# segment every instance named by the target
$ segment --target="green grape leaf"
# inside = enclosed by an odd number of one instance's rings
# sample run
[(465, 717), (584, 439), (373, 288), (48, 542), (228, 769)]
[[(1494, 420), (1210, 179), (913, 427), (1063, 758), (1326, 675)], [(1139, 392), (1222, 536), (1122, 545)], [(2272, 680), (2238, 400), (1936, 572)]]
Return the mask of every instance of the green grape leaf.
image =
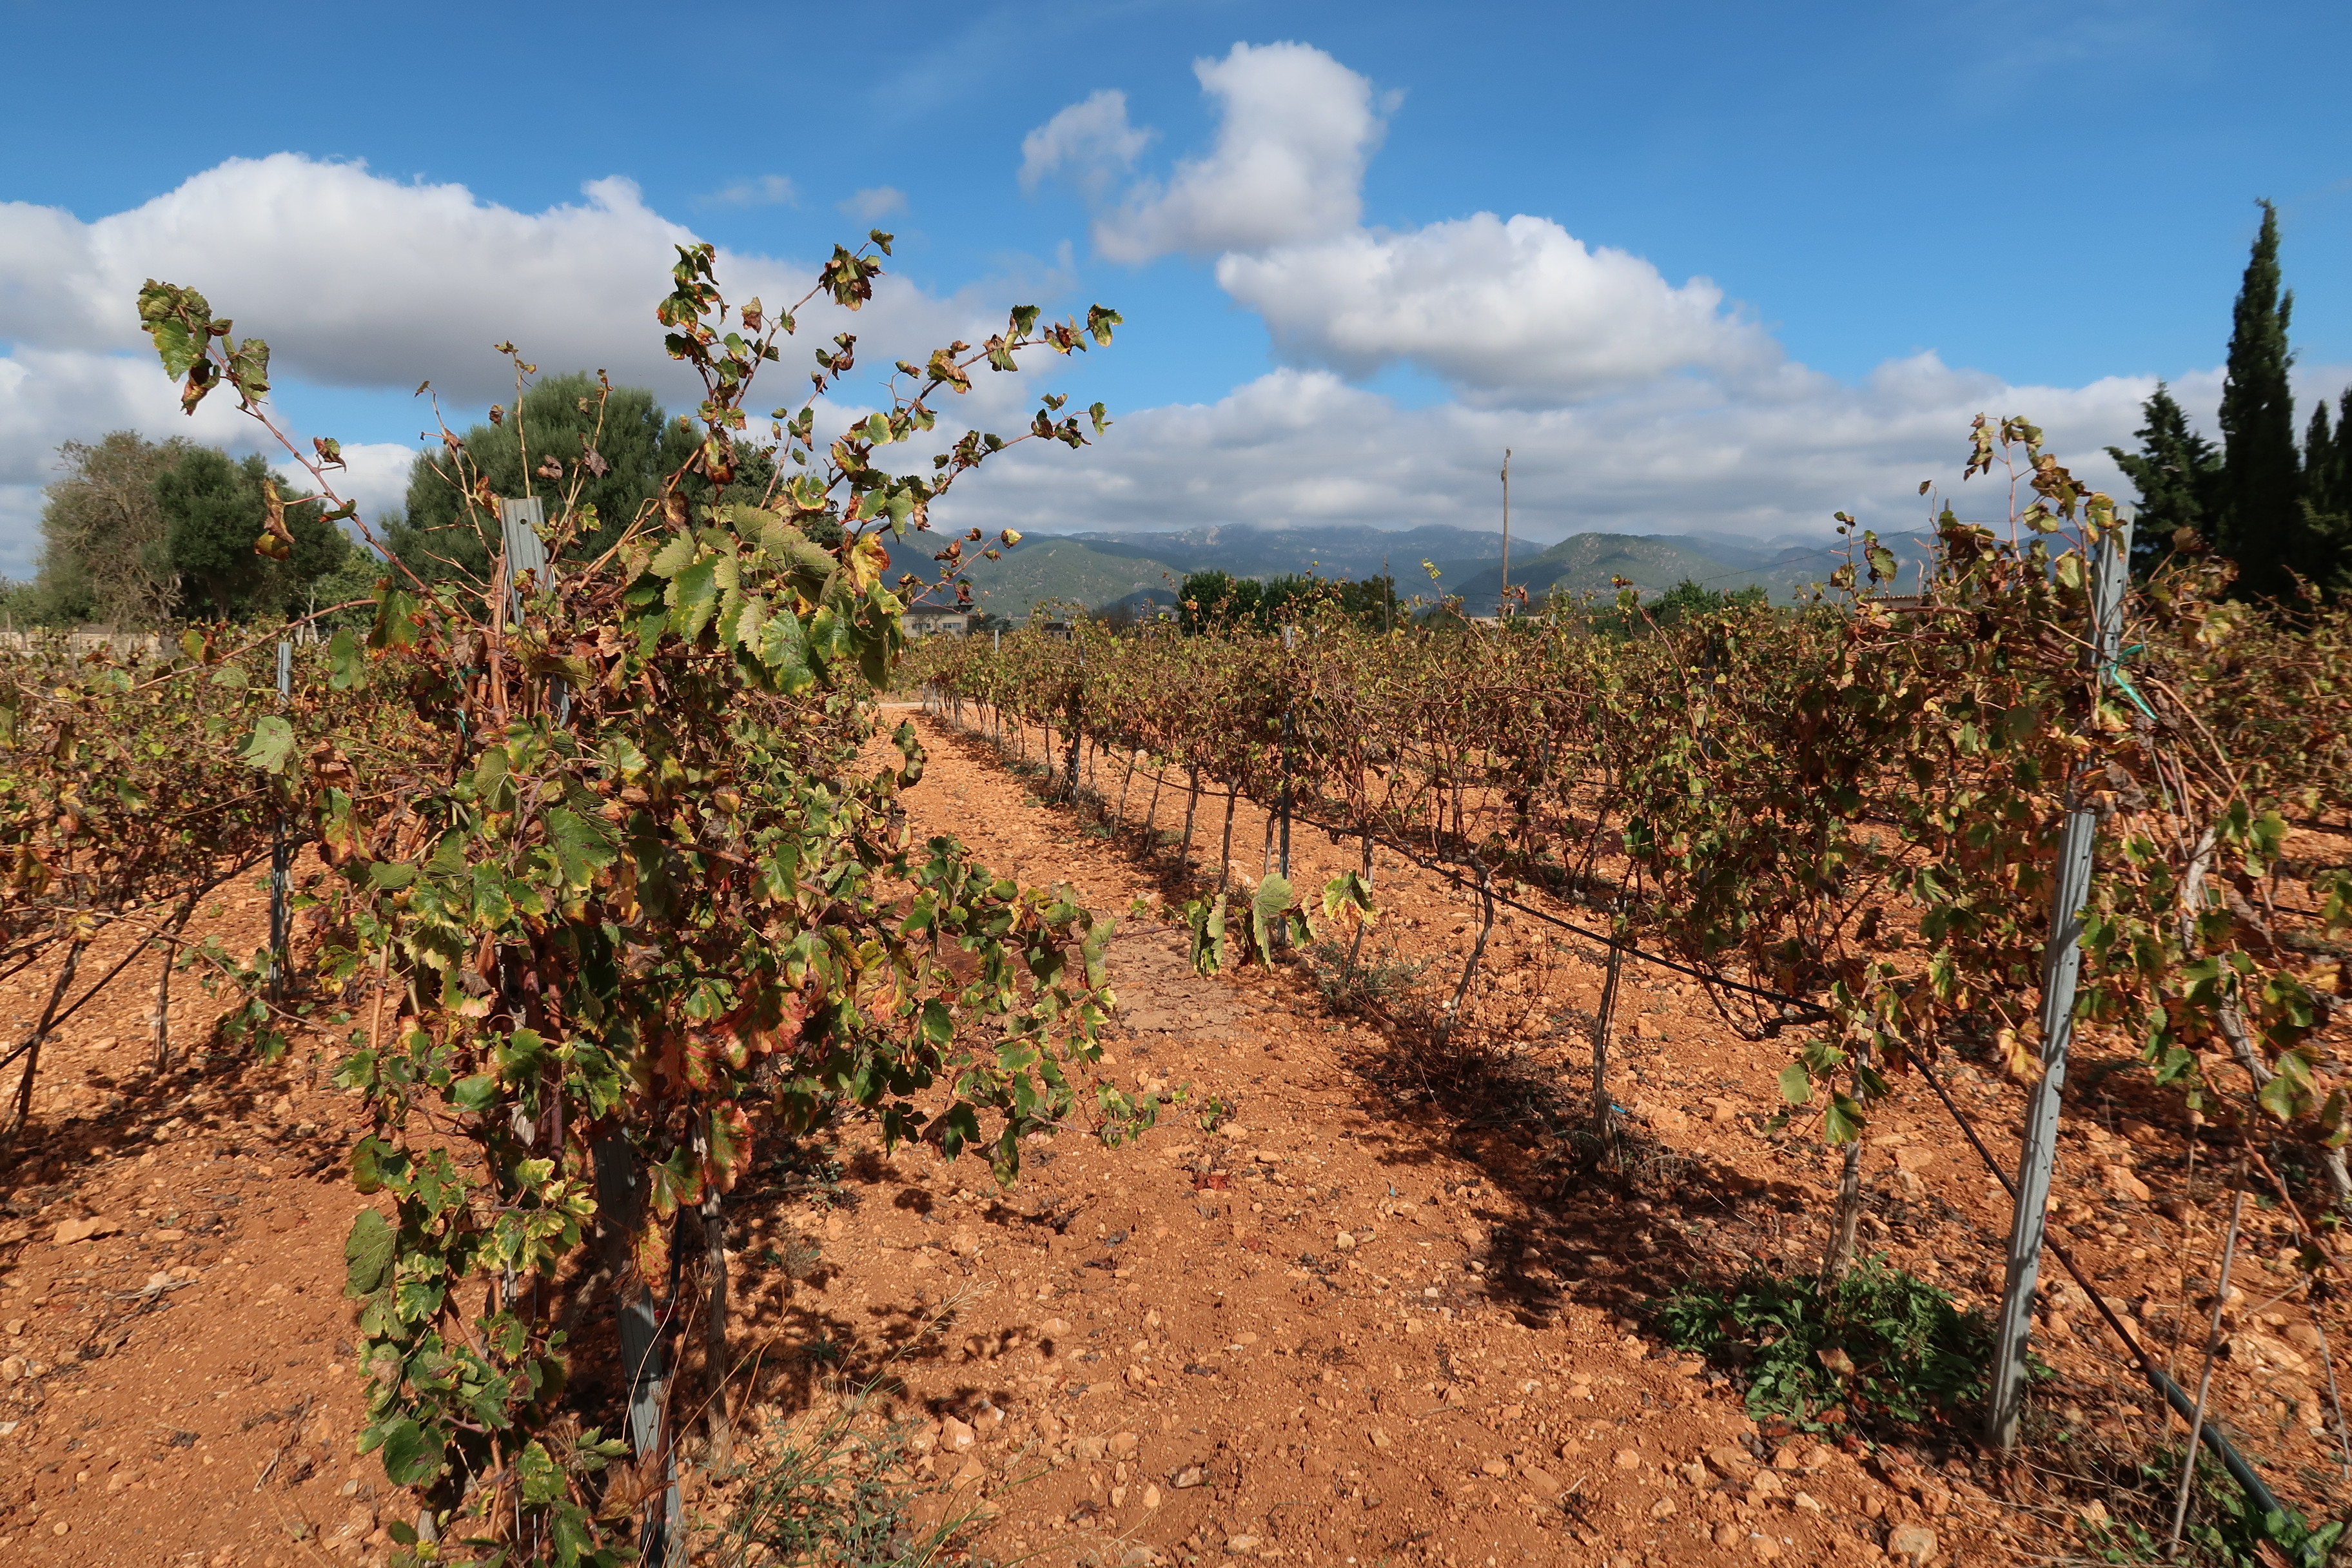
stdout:
[(761, 626), (754, 650), (761, 662), (776, 674), (778, 684), (789, 694), (796, 694), (813, 684), (815, 677), (810, 667), (809, 649), (805, 630), (798, 617), (788, 608), (780, 606)]
[(1337, 919), (1343, 909), (1352, 909), (1366, 925), (1373, 923), (1375, 913), (1370, 889), (1358, 871), (1349, 868), (1333, 878), (1325, 885), (1322, 893), (1322, 901), (1327, 919)]
[(2315, 1109), (2315, 1099), (2306, 1082), (2298, 1081), (2295, 1076), (2282, 1071), (2267, 1081), (2256, 1096), (2259, 1106), (2280, 1121), (2286, 1122)]
[(281, 772), (295, 745), (295, 736), (289, 720), (278, 715), (266, 715), (257, 721), (239, 760), (260, 770), (273, 774)]
[(565, 1477), (540, 1441), (532, 1440), (516, 1458), (516, 1471), (526, 1504), (533, 1507), (543, 1506), (555, 1501), (565, 1494)]
[(966, 1143), (978, 1142), (981, 1134), (974, 1107), (960, 1100), (942, 1116), (940, 1126), (941, 1153), (949, 1161), (958, 1158)]
[(344, 1295), (350, 1299), (361, 1299), (380, 1290), (392, 1275), (397, 1235), (381, 1213), (372, 1208), (362, 1208), (355, 1217), (344, 1248), (347, 1268)]
[(229, 366), (228, 374), (243, 402), (248, 404), (258, 402), (269, 390), (268, 373), (270, 350), (264, 340), (247, 338), (228, 356)]
[(337, 629), (329, 645), (330, 686), (337, 691), (347, 691), (362, 684), (365, 678), (365, 661), (358, 641), (349, 627)]
[(380, 1451), (387, 1479), (395, 1486), (414, 1486), (437, 1476), (445, 1468), (444, 1444), (437, 1435), (409, 1417), (401, 1417), (384, 1426)]
[(682, 641), (692, 644), (709, 623), (717, 608), (719, 595), (716, 561), (707, 558), (683, 569), (673, 580), (664, 598), (672, 610), (671, 626)]
[(138, 311), (143, 329), (150, 333), (166, 374), (177, 379), (185, 376), (205, 353), (210, 339), (210, 309), (205, 298), (196, 290), (149, 279), (138, 295)]
[(1832, 1091), (1830, 1104), (1825, 1113), (1825, 1134), (1827, 1142), (1834, 1146), (1851, 1142), (1859, 1137), (1867, 1124), (1860, 1105), (1844, 1095)]
[(665, 579), (675, 579), (694, 562), (699, 548), (698, 542), (690, 532), (681, 531), (674, 536), (651, 560), (647, 568), (653, 574)]
[(1277, 941), (1286, 929), (1283, 917), (1295, 896), (1290, 881), (1277, 873), (1266, 876), (1252, 898), (1250, 906), (1251, 933), (1255, 948), (1261, 961), (1270, 967), (1275, 963)]
[(459, 1111), (478, 1116), (488, 1112), (496, 1102), (498, 1085), (496, 1076), (489, 1074), (476, 1074), (457, 1080), (450, 1086), (449, 1100)]
[(416, 628), (413, 618), (418, 607), (416, 599), (406, 592), (394, 588), (385, 590), (379, 605), (377, 617), (369, 636), (368, 646), (375, 649), (414, 646), (416, 637)]
[[(352, 1148), (347, 1160), (354, 1187), (363, 1194), (372, 1194), (385, 1186), (384, 1158), (393, 1152), (389, 1145), (373, 1134), (362, 1138)], [(372, 1214), (375, 1211), (362, 1211)]]
[(568, 886), (587, 887), (596, 870), (615, 861), (619, 849), (603, 821), (560, 807), (547, 813), (548, 841)]

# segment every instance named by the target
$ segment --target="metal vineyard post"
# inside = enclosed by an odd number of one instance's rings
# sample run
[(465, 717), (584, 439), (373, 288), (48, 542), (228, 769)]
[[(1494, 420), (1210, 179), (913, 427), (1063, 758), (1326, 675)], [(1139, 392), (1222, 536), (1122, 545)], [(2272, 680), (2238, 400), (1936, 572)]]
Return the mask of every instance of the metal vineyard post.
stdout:
[[(2043, 965), (2041, 1076), (2031, 1090), (1992, 1371), (1987, 1440), (2005, 1452), (2016, 1446), (2026, 1384), (2025, 1354), (2044, 1233), (2081, 956), (2082, 911), (2087, 903), (2097, 824), (2096, 811), (2078, 799), (2066, 815)], [(2129, 556), (2130, 524), (2122, 521), (2104, 534), (2093, 573), (2095, 682), (2102, 679), (2118, 654)]]

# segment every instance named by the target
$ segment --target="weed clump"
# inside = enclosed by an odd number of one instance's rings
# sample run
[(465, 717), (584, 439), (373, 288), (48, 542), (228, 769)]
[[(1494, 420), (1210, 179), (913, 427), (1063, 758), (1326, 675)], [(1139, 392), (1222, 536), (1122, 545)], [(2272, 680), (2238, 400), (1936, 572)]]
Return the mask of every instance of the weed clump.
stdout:
[(2104, 1446), (2068, 1454), (2066, 1467), (2078, 1489), (2094, 1493), (2091, 1501), (2075, 1509), (2077, 1526), (2097, 1561), (2114, 1563), (2157, 1563), (2178, 1560), (2225, 1568), (2319, 1568), (2345, 1533), (2345, 1521), (2326, 1521), (2315, 1528), (2302, 1511), (2288, 1505), (2263, 1511), (2247, 1496), (2209, 1449), (2200, 1446), (2181, 1536), (2184, 1551), (2176, 1554), (2168, 1548), (2185, 1453), (2177, 1439), (2145, 1451)]
[(1327, 1003), (1345, 1010), (1376, 1013), (1392, 1011), (1410, 998), (1423, 972), (1435, 961), (1431, 958), (1411, 959), (1402, 953), (1393, 939), (1383, 943), (1378, 956), (1360, 959), (1357, 944), (1330, 938), (1314, 941), (1300, 951), (1319, 994)]
[(940, 1506), (940, 1487), (922, 1480), (908, 1468), (905, 1430), (866, 1431), (861, 1421), (869, 1391), (861, 1392), (827, 1415), (772, 1430), (730, 1495), (729, 1508), (709, 1547), (712, 1560), (727, 1568), (777, 1568), (817, 1563), (846, 1568), (926, 1568), (940, 1560), (979, 1515), (972, 1506)]
[(1993, 1333), (1983, 1314), (1959, 1311), (1948, 1293), (1874, 1257), (1851, 1268), (1822, 1300), (1816, 1276), (1752, 1270), (1726, 1289), (1686, 1285), (1651, 1305), (1654, 1318), (1667, 1342), (1705, 1356), (1742, 1382), (1750, 1415), (1778, 1418), (1799, 1430), (1818, 1431), (1874, 1417), (1915, 1425), (1986, 1397)]

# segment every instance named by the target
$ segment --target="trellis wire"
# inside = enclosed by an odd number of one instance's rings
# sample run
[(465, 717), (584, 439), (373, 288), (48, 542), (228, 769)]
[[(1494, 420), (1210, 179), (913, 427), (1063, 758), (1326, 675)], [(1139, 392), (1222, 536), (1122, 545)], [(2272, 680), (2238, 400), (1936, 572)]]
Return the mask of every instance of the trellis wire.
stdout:
[[(1605, 946), (1610, 955), (1595, 1036), (1595, 1131), (1604, 1140), (1609, 1136), (1612, 1108), (1603, 1081), (1607, 1034), (1614, 1011), (1622, 963), (1627, 957), (1795, 1011), (1800, 1016), (1767, 1024), (1769, 1030), (1788, 1022), (1826, 1022), (1832, 1015), (1807, 999), (1729, 979), (1646, 950), (1611, 932), (1595, 931), (1550, 912), (1493, 891), (1494, 902)], [(2096, 1287), (2056, 1237), (2043, 1236), (2042, 1242), (2082, 1290), (2154, 1390), (2186, 1421), (2194, 1421), (2199, 1407), (2179, 1383), (2155, 1363)], [(2210, 1447), (2259, 1515), (2278, 1511), (2281, 1505), (2244, 1457), (2213, 1425), (2204, 1422), (2192, 1440)], [(2018, 1188), (1941, 1084), (1931, 1067), (1921, 1063), (1920, 1074), (2013, 1205)], [(1393, 838), (1354, 826), (1345, 827), (1308, 816), (1307, 825), (1361, 837), (1368, 849), (1376, 842), (1415, 867), (1441, 878), (1465, 892), (1477, 891), (1451, 868), (1425, 859)], [(1157, 786), (1165, 782), (1156, 769), (1147, 772)], [(1229, 810), (1238, 787), (1229, 786)], [(1196, 798), (1198, 765), (1192, 768)], [(2318, 1567), (2306, 1552), (2307, 1568)]]

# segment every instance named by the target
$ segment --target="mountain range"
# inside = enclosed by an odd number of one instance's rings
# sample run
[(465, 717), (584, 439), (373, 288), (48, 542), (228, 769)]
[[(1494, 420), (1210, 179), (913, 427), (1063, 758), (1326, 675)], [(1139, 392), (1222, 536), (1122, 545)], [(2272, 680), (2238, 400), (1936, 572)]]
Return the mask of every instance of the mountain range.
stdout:
[[(1774, 547), (1715, 536), (1644, 536), (1585, 532), (1567, 538), (1530, 558), (1513, 558), (1509, 584), (1538, 602), (1549, 593), (1609, 597), (1614, 594), (1614, 578), (1624, 577), (1648, 598), (1686, 580), (1725, 594), (1760, 585), (1774, 602), (1791, 602), (1828, 577), (1847, 560), (1844, 545), (1783, 544)], [(1480, 563), (1474, 572), (1440, 578), (1441, 592), (1460, 596), (1471, 613), (1491, 613), (1504, 587), (1500, 561)], [(1897, 584), (1916, 583), (1917, 571), (1930, 557), (1933, 535), (1916, 531), (1880, 538), (1899, 562)]]
[[(1225, 525), (1167, 532), (1031, 535), (996, 562), (975, 561), (964, 574), (977, 605), (1010, 619), (1024, 619), (1039, 602), (1104, 608), (1172, 604), (1184, 575), (1207, 569), (1261, 578), (1296, 572), (1360, 580), (1388, 569), (1407, 598), (1460, 597), (1472, 614), (1491, 613), (1502, 587), (1502, 534), (1441, 525), (1386, 531), (1358, 526), (1289, 528)], [(1723, 534), (1641, 535), (1587, 532), (1538, 550), (1517, 541), (1510, 558), (1510, 584), (1538, 600), (1549, 592), (1608, 597), (1620, 576), (1651, 597), (1686, 579), (1725, 593), (1762, 585), (1775, 601), (1789, 602), (1824, 579), (1847, 558), (1843, 543), (1748, 540)], [(1906, 584), (1928, 557), (1933, 536), (1918, 531), (1881, 536), (1901, 563)]]

